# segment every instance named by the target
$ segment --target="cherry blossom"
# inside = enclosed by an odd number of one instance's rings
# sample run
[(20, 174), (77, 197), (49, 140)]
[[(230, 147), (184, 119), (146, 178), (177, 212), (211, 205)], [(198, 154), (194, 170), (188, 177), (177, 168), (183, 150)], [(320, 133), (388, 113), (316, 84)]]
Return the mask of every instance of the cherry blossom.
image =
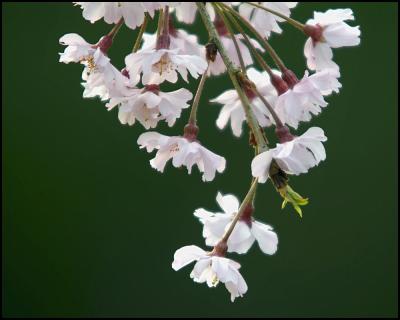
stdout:
[(304, 31), (310, 36), (305, 43), (304, 53), (307, 59), (308, 68), (312, 70), (322, 70), (326, 68), (330, 68), (339, 69), (339, 66), (332, 60), (333, 56), (332, 48), (337, 48), (347, 46), (355, 46), (360, 44), (360, 33), (359, 26), (352, 27), (343, 21), (354, 20), (352, 9), (330, 9), (324, 13), (320, 12), (314, 12), (314, 19), (308, 20)]
[(176, 83), (178, 79), (178, 72), (184, 80), (188, 82), (187, 74), (190, 73), (193, 78), (197, 79), (207, 68), (207, 62), (199, 56), (183, 54), (179, 54), (179, 49), (144, 49), (126, 56), (125, 61), (129, 74), (138, 74), (143, 73), (142, 78), (142, 82), (144, 85), (149, 84), (159, 84), (165, 81)]
[[(261, 249), (264, 253), (271, 255), (277, 251), (278, 238), (272, 227), (263, 223), (256, 221), (252, 216), (252, 208), (250, 205), (243, 213), (241, 218), (235, 227), (227, 242), (228, 248), (228, 252), (235, 252), (241, 254), (246, 253), (253, 244), (256, 239)], [(224, 212), (220, 212), (214, 213), (202, 208), (196, 210), (194, 214), (204, 226), (203, 229), (203, 236), (206, 240), (206, 245), (211, 246), (215, 246), (220, 240), (229, 226), (235, 215), (239, 210), (239, 200), (233, 195), (223, 195), (218, 192), (216, 199), (219, 205)]]
[(134, 125), (136, 119), (147, 129), (156, 127), (159, 120), (166, 120), (169, 126), (174, 125), (175, 121), (180, 117), (182, 110), (189, 107), (188, 101), (192, 99), (193, 95), (191, 92), (183, 88), (170, 92), (162, 92), (158, 85), (149, 85), (142, 89), (132, 89), (129, 94), (121, 97), (112, 97), (106, 107), (110, 110), (119, 104), (118, 117), (122, 124)]
[(337, 79), (340, 75), (338, 71), (334, 69), (327, 69), (315, 73), (311, 75), (306, 71), (303, 78), (292, 88), (288, 90), (277, 98), (275, 106), (275, 109), (281, 121), (297, 129), (298, 125), (300, 121), (311, 121), (312, 115), (316, 115), (321, 112), (321, 108), (325, 107), (329, 104), (324, 100), (324, 96), (330, 95), (333, 92), (338, 93), (341, 86), (340, 82)]
[(302, 135), (282, 144), (278, 143), (275, 148), (263, 152), (257, 155), (253, 160), (251, 164), (252, 175), (258, 178), (260, 183), (263, 183), (267, 181), (272, 160), (275, 160), (282, 170), (289, 174), (298, 175), (302, 173), (307, 173), (309, 169), (317, 165), (326, 158), (325, 148), (322, 143), (326, 141), (327, 139), (322, 129), (317, 127), (311, 127)]
[(244, 279), (238, 270), (241, 267), (239, 263), (227, 258), (211, 254), (196, 246), (192, 245), (179, 248), (174, 255), (174, 260), (172, 263), (172, 268), (176, 271), (195, 261), (196, 263), (190, 275), (190, 276), (195, 282), (202, 283), (206, 282), (209, 287), (216, 287), (220, 281), (224, 283), (226, 288), (231, 294), (231, 301), (234, 302), (235, 298), (240, 297), (247, 292), (248, 288)]
[[(218, 103), (223, 105), (216, 122), (218, 128), (223, 129), (230, 120), (232, 131), (235, 136), (240, 137), (242, 132), (242, 125), (246, 118), (243, 106), (236, 90), (227, 90), (217, 97), (209, 101)], [(276, 92), (270, 81), (268, 74), (265, 72), (260, 72), (253, 68), (249, 68), (247, 71), (248, 78), (256, 84), (258, 90), (266, 99), (272, 103), (274, 103), (277, 97)], [(251, 102), (251, 106), (255, 116), (257, 119), (260, 126), (265, 127), (270, 126), (272, 122), (270, 114), (261, 100), (252, 92), (247, 92), (247, 95)]]
[(197, 164), (199, 171), (203, 173), (202, 177), (203, 181), (211, 181), (214, 179), (216, 171), (221, 173), (225, 170), (226, 161), (224, 158), (210, 151), (204, 147), (197, 141), (191, 141), (186, 138), (178, 136), (169, 137), (155, 132), (147, 132), (140, 135), (138, 139), (138, 143), (141, 148), (146, 148), (148, 152), (152, 152), (154, 149), (158, 149), (156, 157), (151, 160), (150, 161), (151, 166), (158, 171), (163, 172), (166, 164), (169, 159), (173, 158), (172, 165), (177, 168), (183, 165), (187, 167), (189, 174), (191, 173), (192, 165)]

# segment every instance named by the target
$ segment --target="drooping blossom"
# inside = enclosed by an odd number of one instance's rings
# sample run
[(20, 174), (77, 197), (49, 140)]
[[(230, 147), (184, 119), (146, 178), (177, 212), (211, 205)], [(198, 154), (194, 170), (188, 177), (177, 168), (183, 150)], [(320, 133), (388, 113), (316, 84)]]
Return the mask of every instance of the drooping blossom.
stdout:
[(194, 245), (190, 245), (181, 248), (176, 251), (174, 255), (174, 260), (172, 263), (172, 268), (176, 271), (189, 264), (196, 261), (196, 263), (190, 275), (190, 276), (195, 282), (202, 283), (206, 282), (209, 287), (216, 287), (220, 281), (224, 283), (226, 288), (231, 294), (231, 300), (233, 303), (236, 297), (241, 297), (246, 293), (248, 288), (246, 283), (239, 271), (240, 264), (223, 256), (213, 255)]
[[(210, 100), (210, 102), (218, 103), (223, 105), (216, 122), (218, 128), (223, 129), (227, 124), (230, 121), (233, 134), (238, 137), (241, 135), (243, 122), (246, 120), (246, 117), (242, 103), (236, 90), (227, 90), (214, 99)], [(247, 71), (247, 76), (256, 86), (259, 92), (272, 104), (274, 104), (277, 97), (276, 92), (270, 81), (268, 74), (265, 72), (260, 72), (253, 68), (249, 68)], [(252, 110), (261, 127), (266, 127), (270, 126), (272, 122), (271, 116), (265, 105), (263, 103), (255, 94), (250, 91), (246, 91), (248, 97), (251, 103)]]
[(326, 158), (326, 153), (323, 144), (327, 139), (322, 129), (317, 127), (311, 127), (302, 135), (294, 138), (290, 141), (282, 143), (278, 143), (275, 148), (263, 152), (257, 155), (253, 160), (251, 164), (252, 175), (257, 178), (260, 183), (263, 183), (267, 181), (269, 175), (269, 171), (272, 160), (275, 160), (282, 170), (289, 174), (298, 175), (303, 173), (307, 173), (309, 169), (317, 165)]
[(156, 127), (158, 121), (165, 120), (168, 124), (170, 126), (174, 125), (175, 121), (180, 117), (182, 110), (189, 107), (188, 101), (192, 99), (193, 95), (191, 92), (183, 88), (170, 92), (162, 92), (158, 85), (149, 85), (142, 89), (132, 89), (127, 96), (112, 97), (106, 107), (110, 110), (119, 104), (118, 117), (122, 124), (134, 125), (136, 119), (147, 129)]
[(324, 13), (320, 12), (314, 12), (314, 19), (308, 20), (304, 31), (310, 36), (305, 43), (304, 52), (307, 59), (308, 68), (312, 70), (322, 70), (328, 68), (333, 68), (338, 70), (339, 66), (332, 60), (333, 56), (332, 48), (336, 48), (348, 46), (355, 46), (360, 44), (360, 33), (359, 26), (352, 27), (345, 23), (346, 20), (354, 20), (352, 9), (330, 9)]
[(155, 158), (150, 161), (151, 166), (158, 171), (163, 172), (166, 164), (172, 157), (172, 165), (177, 168), (182, 166), (186, 166), (190, 175), (194, 163), (198, 166), (199, 171), (203, 173), (202, 178), (203, 181), (213, 181), (216, 172), (223, 172), (226, 164), (226, 159), (212, 152), (201, 145), (198, 141), (179, 136), (173, 136), (171, 137), (160, 134), (156, 132), (145, 132), (139, 136), (138, 141), (140, 148), (145, 148), (149, 153), (156, 149), (158, 150)]
[[(227, 243), (228, 247), (227, 251), (243, 254), (248, 251), (255, 241), (257, 241), (261, 250), (265, 253), (271, 255), (277, 251), (278, 238), (272, 227), (263, 223), (256, 221), (252, 216), (253, 207), (249, 205), (245, 209), (240, 219), (234, 228), (232, 233), (228, 239)], [(202, 208), (196, 210), (194, 214), (204, 226), (203, 229), (203, 236), (206, 240), (206, 245), (211, 246), (215, 246), (223, 236), (225, 232), (229, 227), (235, 215), (239, 210), (239, 200), (233, 195), (223, 195), (218, 192), (216, 199), (223, 212), (214, 213)]]
[(329, 104), (324, 100), (324, 96), (330, 95), (333, 92), (338, 93), (341, 85), (338, 79), (340, 75), (338, 71), (334, 69), (327, 69), (315, 73), (311, 75), (306, 71), (303, 78), (291, 88), (277, 98), (275, 106), (275, 110), (282, 122), (287, 124), (296, 129), (300, 121), (311, 121), (312, 115), (316, 115), (320, 113), (322, 108), (326, 107)]
[(129, 74), (138, 74), (142, 73), (142, 82), (144, 85), (151, 84), (159, 84), (165, 81), (176, 83), (178, 79), (178, 72), (184, 80), (188, 83), (188, 71), (193, 78), (197, 79), (199, 75), (203, 74), (207, 68), (207, 62), (202, 57), (194, 55), (182, 54), (179, 53), (179, 49), (144, 49), (126, 56), (125, 61)]

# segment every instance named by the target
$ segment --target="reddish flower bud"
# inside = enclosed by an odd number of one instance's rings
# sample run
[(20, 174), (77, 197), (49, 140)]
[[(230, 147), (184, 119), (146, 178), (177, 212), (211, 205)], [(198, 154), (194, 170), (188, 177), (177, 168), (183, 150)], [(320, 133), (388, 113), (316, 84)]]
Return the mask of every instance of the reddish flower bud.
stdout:
[(310, 25), (305, 25), (304, 29), (303, 30), (305, 34), (312, 38), (312, 39), (314, 43), (320, 41), (324, 40), (323, 39), (322, 32), (323, 34), (323, 28), (319, 25), (318, 24), (314, 26)]
[(106, 54), (108, 50), (112, 45), (113, 41), (112, 36), (106, 35), (107, 36), (103, 36), (96, 45), (92, 46), (95, 48), (100, 48), (101, 51), (105, 54)]
[(290, 141), (294, 139), (294, 137), (290, 132), (289, 128), (288, 127), (284, 125), (285, 126), (277, 127), (275, 130), (275, 132), (280, 142), (280, 143), (284, 143)]
[(244, 210), (242, 214), (241, 215), (240, 220), (244, 222), (245, 222), (250, 228), (252, 223), (253, 217), (252, 219), (252, 214), (254, 211), (254, 209), (252, 205), (248, 203)]
[(293, 88), (299, 81), (297, 77), (294, 72), (289, 69), (285, 68), (286, 69), (282, 70), (282, 77), (284, 81), (288, 84), (290, 88)]
[(197, 140), (197, 137), (199, 130), (198, 126), (192, 123), (188, 123), (184, 128), (184, 133), (183, 137), (187, 139), (188, 141), (192, 142)]
[(278, 93), (278, 95), (280, 95), (286, 92), (289, 88), (287, 83), (279, 76), (274, 74), (271, 78), (271, 82), (273, 86), (274, 86)]

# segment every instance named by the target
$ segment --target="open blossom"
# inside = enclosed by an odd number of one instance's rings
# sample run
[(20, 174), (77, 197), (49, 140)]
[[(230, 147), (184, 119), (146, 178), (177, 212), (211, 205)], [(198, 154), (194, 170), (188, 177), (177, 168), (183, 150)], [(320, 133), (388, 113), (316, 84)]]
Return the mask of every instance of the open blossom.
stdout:
[[(239, 14), (246, 19), (250, 21), (253, 26), (259, 31), (263, 33), (267, 38), (270, 36), (271, 32), (279, 33), (283, 32), (278, 23), (286, 20), (271, 13), (246, 3), (244, 3), (239, 6)], [(267, 8), (278, 12), (290, 18), (291, 11), (290, 10), (296, 6), (298, 2), (255, 2), (258, 4), (263, 6)]]
[[(216, 122), (218, 128), (223, 129), (227, 124), (229, 120), (230, 122), (233, 134), (238, 137), (242, 134), (242, 125), (246, 118), (245, 112), (238, 94), (236, 90), (227, 90), (217, 97), (209, 101), (211, 102), (215, 102), (223, 105)], [(247, 71), (247, 76), (256, 85), (258, 90), (270, 103), (274, 103), (277, 97), (276, 92), (270, 81), (268, 74), (265, 72), (260, 72), (253, 68), (249, 68)], [(251, 107), (256, 118), (261, 127), (266, 127), (271, 125), (271, 117), (269, 112), (261, 100), (253, 93), (247, 91), (247, 95), (251, 103)]]
[(183, 165), (187, 167), (189, 174), (191, 173), (192, 165), (197, 164), (199, 171), (203, 173), (202, 177), (203, 181), (211, 181), (214, 179), (216, 171), (223, 172), (227, 161), (222, 157), (210, 151), (204, 147), (197, 141), (191, 141), (186, 138), (179, 136), (175, 136), (171, 137), (160, 134), (156, 132), (145, 132), (139, 136), (138, 141), (137, 141), (141, 148), (146, 148), (148, 152), (152, 152), (154, 149), (158, 149), (156, 156), (150, 162), (151, 166), (158, 171), (163, 172), (166, 164), (171, 157), (173, 166), (177, 168)]
[(352, 27), (343, 21), (348, 20), (354, 20), (352, 9), (330, 9), (324, 13), (320, 12), (314, 12), (314, 19), (308, 20), (305, 30), (308, 35), (310, 35), (305, 44), (304, 53), (307, 59), (308, 68), (312, 70), (321, 70), (327, 68), (334, 68), (339, 69), (338, 65), (332, 60), (333, 56), (332, 48), (337, 48), (347, 46), (355, 46), (360, 44), (360, 33), (359, 26)]
[(275, 109), (281, 121), (296, 129), (300, 121), (311, 121), (312, 115), (316, 115), (321, 112), (321, 108), (325, 107), (329, 104), (324, 100), (324, 96), (328, 95), (334, 92), (338, 93), (341, 86), (340, 82), (337, 79), (340, 75), (338, 71), (334, 69), (327, 69), (315, 73), (310, 76), (306, 70), (304, 77), (290, 89), (278, 97), (275, 105)]
[[(228, 248), (227, 252), (234, 252), (242, 254), (248, 251), (255, 241), (257, 241), (261, 250), (265, 253), (271, 255), (275, 253), (277, 249), (278, 239), (277, 234), (273, 231), (272, 227), (263, 223), (257, 221), (252, 218), (252, 208), (250, 205), (243, 213), (241, 218), (237, 223), (227, 242)], [(216, 213), (210, 212), (202, 208), (196, 210), (194, 214), (204, 226), (203, 229), (203, 236), (206, 240), (206, 245), (211, 246), (215, 246), (223, 236), (225, 232), (229, 227), (235, 215), (239, 210), (239, 200), (234, 196), (229, 194), (224, 196), (218, 192), (216, 200), (224, 213)]]
[(125, 58), (125, 61), (129, 74), (138, 74), (143, 73), (142, 82), (144, 85), (149, 84), (159, 84), (165, 81), (176, 83), (178, 79), (178, 72), (187, 83), (188, 82), (187, 75), (189, 70), (189, 72), (193, 78), (197, 79), (199, 75), (203, 74), (207, 68), (207, 62), (199, 56), (183, 54), (179, 54), (179, 49), (145, 49), (134, 53), (132, 53)]
[(206, 282), (209, 287), (216, 287), (219, 282), (224, 283), (226, 288), (230, 293), (232, 303), (237, 297), (241, 297), (246, 293), (248, 288), (246, 283), (239, 271), (240, 264), (230, 259), (210, 254), (197, 246), (192, 245), (179, 248), (174, 255), (174, 260), (171, 267), (176, 271), (189, 264), (195, 261), (197, 261), (190, 276), (195, 282), (202, 283)]
[(66, 34), (59, 39), (60, 44), (68, 46), (63, 53), (59, 53), (60, 57), (59, 62), (68, 63), (72, 62), (79, 63), (87, 57), (93, 55), (96, 50), (92, 44), (90, 44), (79, 35), (74, 33), (69, 33), (71, 34)]
[(106, 107), (110, 110), (117, 105), (119, 104), (118, 117), (122, 124), (134, 125), (136, 119), (147, 129), (156, 127), (159, 120), (166, 120), (169, 126), (171, 126), (175, 123), (176, 119), (180, 117), (182, 109), (188, 108), (189, 106), (188, 101), (192, 99), (193, 95), (191, 92), (183, 88), (170, 92), (161, 92), (158, 85), (150, 85), (142, 89), (132, 89), (128, 95), (117, 97), (112, 97)]
[(134, 29), (143, 23), (146, 11), (153, 18), (155, 10), (159, 9), (162, 4), (161, 2), (74, 2), (83, 9), (82, 14), (85, 19), (93, 23), (103, 18), (106, 23), (111, 24), (116, 24), (122, 17), (125, 23), (129, 28)]
[[(67, 63), (73, 62), (82, 64), (85, 66), (82, 75), (84, 90), (83, 96), (86, 98), (98, 96), (103, 100), (107, 100), (113, 95), (119, 95), (125, 90), (125, 86), (128, 79), (117, 69), (111, 64), (110, 60), (103, 51), (101, 45), (101, 38), (97, 45), (90, 44), (80, 36), (77, 34), (67, 34), (60, 38), (60, 43), (67, 46), (63, 53), (60, 53), (60, 62)], [(139, 80), (133, 76), (131, 82), (134, 83)]]
[(259, 178), (259, 183), (264, 183), (268, 179), (269, 171), (272, 160), (275, 160), (281, 169), (287, 173), (297, 175), (308, 172), (309, 169), (317, 165), (326, 158), (326, 155), (324, 147), (322, 143), (327, 140), (323, 130), (317, 127), (311, 127), (304, 134), (298, 137), (295, 137), (290, 141), (280, 144), (278, 143), (275, 148), (268, 150), (257, 155), (253, 160), (251, 164), (252, 176)]

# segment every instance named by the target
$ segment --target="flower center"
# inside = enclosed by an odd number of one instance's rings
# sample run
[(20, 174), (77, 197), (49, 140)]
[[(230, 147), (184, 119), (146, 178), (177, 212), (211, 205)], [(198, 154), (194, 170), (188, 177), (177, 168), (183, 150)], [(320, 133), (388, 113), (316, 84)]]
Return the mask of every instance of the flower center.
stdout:
[(172, 144), (170, 147), (170, 151), (171, 153), (175, 153), (179, 151), (180, 149), (178, 144), (176, 143)]
[(158, 62), (153, 65), (155, 72), (159, 73), (160, 77), (161, 76), (163, 72), (168, 72), (174, 69), (172, 64), (167, 53), (165, 53), (160, 59)]

